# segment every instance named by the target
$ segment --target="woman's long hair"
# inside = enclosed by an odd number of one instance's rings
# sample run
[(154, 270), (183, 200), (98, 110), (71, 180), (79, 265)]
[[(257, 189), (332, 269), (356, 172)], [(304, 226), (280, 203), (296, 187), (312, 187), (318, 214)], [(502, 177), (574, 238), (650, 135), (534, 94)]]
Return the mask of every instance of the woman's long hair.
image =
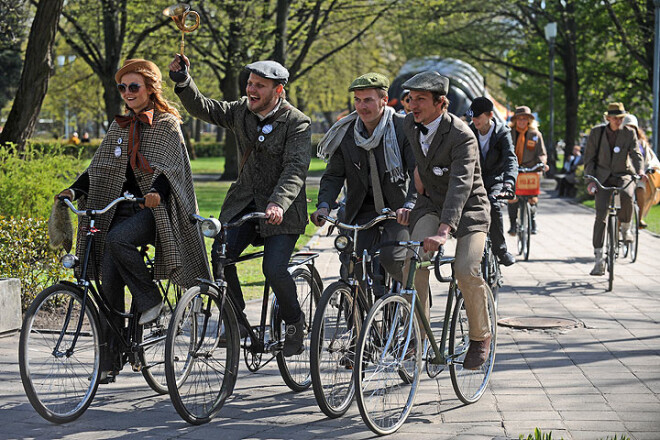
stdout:
[[(136, 69), (134, 72), (143, 76), (147, 90), (151, 91), (149, 97), (156, 111), (163, 113), (169, 113), (173, 115), (181, 122), (183, 121), (177, 109), (167, 100), (162, 96), (162, 81), (157, 77), (155, 73), (147, 69)], [(127, 105), (126, 110), (131, 110)]]
[[(537, 120), (533, 118), (528, 118), (530, 122), (528, 123), (528, 127), (533, 130), (538, 131), (539, 125)], [(516, 119), (512, 118), (508, 124), (511, 129), (514, 130), (516, 129)]]

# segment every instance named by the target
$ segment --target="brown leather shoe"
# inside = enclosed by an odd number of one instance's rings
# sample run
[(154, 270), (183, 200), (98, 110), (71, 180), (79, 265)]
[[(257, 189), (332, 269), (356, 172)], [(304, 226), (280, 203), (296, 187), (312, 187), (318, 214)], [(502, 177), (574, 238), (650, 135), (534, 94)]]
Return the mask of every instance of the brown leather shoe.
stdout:
[(489, 356), (490, 350), (491, 337), (490, 336), (483, 341), (476, 341), (470, 340), (469, 347), (463, 362), (463, 368), (473, 370), (479, 369), (482, 366)]

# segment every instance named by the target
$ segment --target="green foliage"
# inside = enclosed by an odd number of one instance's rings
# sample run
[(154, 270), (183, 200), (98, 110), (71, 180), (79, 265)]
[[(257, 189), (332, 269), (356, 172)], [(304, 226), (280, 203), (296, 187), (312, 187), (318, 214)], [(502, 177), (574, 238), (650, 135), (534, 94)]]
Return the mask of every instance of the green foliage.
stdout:
[(219, 157), (224, 155), (224, 143), (200, 141), (201, 142), (194, 142), (193, 145), (197, 158)]
[(28, 144), (23, 152), (9, 151), (7, 147), (0, 147), (0, 215), (6, 216), (48, 218), (52, 205), (54, 196), (71, 184), (82, 167), (81, 161), (77, 158), (63, 154), (63, 148), (60, 144), (41, 145), (38, 149)]
[[(519, 437), (520, 440), (552, 440), (552, 432), (546, 433), (542, 433), (540, 429), (539, 428), (535, 428), (534, 433), (530, 434), (526, 437), (525, 437), (521, 434)], [(562, 439), (563, 440), (563, 436)]]
[(59, 262), (58, 253), (48, 246), (47, 221), (42, 219), (6, 217), (0, 217), (0, 278), (18, 278), (21, 283), (21, 296), (22, 310), (26, 309), (37, 294), (46, 287), (65, 277), (66, 272)]

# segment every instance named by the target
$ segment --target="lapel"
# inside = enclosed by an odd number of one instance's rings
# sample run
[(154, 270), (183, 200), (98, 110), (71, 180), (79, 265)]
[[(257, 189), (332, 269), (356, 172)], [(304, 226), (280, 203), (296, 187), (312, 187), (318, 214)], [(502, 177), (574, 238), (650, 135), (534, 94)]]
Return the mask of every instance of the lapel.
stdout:
[(348, 150), (349, 158), (350, 161), (353, 165), (353, 170), (364, 187), (368, 190), (369, 184), (369, 176), (367, 171), (368, 167), (368, 154), (365, 150), (358, 146), (356, 144), (354, 136), (354, 124), (349, 127), (345, 137), (349, 137), (346, 150)]
[(428, 170), (435, 156), (441, 154), (442, 152), (441, 144), (443, 143), (444, 139), (449, 132), (451, 127), (450, 114), (447, 112), (445, 112), (439, 125), (437, 129), (436, 133), (430, 146), (427, 156), (428, 159), (425, 166)]

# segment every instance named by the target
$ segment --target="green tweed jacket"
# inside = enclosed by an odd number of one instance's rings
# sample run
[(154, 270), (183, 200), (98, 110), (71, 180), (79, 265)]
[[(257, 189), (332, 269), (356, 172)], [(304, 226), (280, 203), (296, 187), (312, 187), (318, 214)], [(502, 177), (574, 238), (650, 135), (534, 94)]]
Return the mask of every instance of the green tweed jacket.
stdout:
[[(283, 222), (279, 225), (269, 225), (264, 220), (260, 220), (260, 234), (264, 237), (282, 234), (302, 234), (308, 221), (306, 201), (305, 182), (311, 157), (311, 138), (310, 119), (293, 106), (279, 116), (272, 124), (272, 131), (268, 133), (258, 132), (259, 118), (247, 109), (247, 97), (235, 102), (216, 101), (203, 96), (192, 79), (186, 88), (177, 86), (175, 90), (187, 111), (194, 117), (233, 131), (236, 137), (241, 158), (250, 144), (255, 145), (237, 180), (232, 184), (228, 192), (219, 217), (221, 222), (228, 222), (238, 215), (254, 200), (257, 211), (264, 211), (270, 201), (282, 207), (284, 213)], [(263, 141), (257, 140), (263, 135)]]
[(427, 214), (437, 215), (441, 222), (449, 225), (454, 236), (460, 237), (472, 232), (487, 232), (490, 224), (490, 205), (480, 172), (478, 143), (470, 128), (456, 116), (446, 112), (443, 117), (431, 144), (427, 156), (423, 153), (419, 139), (419, 129), (415, 126), (413, 115), (408, 113), (404, 121), (404, 128), (414, 153), (420, 177), (425, 189), (425, 194), (420, 194), (411, 213), (410, 226), (411, 231), (419, 219)]

